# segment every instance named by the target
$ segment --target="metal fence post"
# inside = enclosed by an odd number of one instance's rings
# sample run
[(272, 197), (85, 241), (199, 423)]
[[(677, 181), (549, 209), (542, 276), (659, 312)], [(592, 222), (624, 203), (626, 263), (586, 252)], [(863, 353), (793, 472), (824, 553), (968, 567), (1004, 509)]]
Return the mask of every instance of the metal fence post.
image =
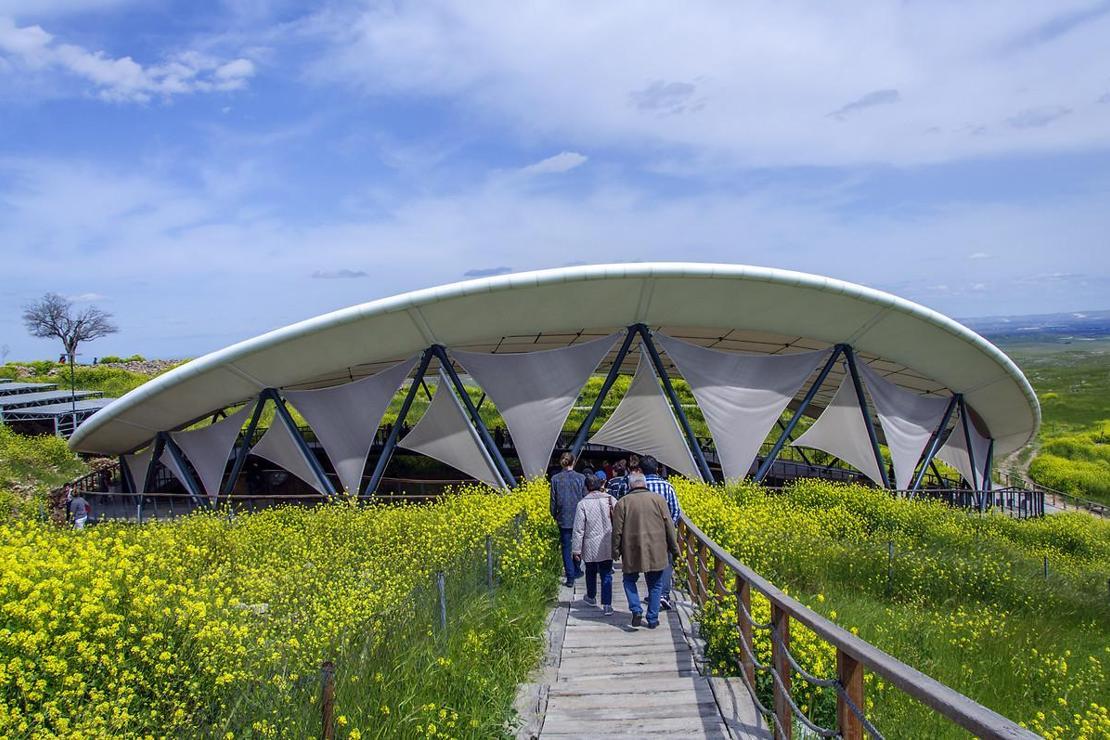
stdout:
[(886, 590), (888, 596), (892, 591), (892, 572), (893, 568), (894, 546), (892, 541), (888, 540), (887, 544), (888, 556), (887, 581)]
[(332, 740), (335, 736), (334, 711), (335, 689), (335, 667), (333, 661), (325, 661), (321, 666), (321, 700), (322, 722), (322, 737), (326, 740)]
[(439, 604), (439, 618), (441, 630), (446, 631), (447, 625), (447, 612), (446, 595), (445, 572), (439, 571), (436, 576)]
[(486, 561), (486, 566), (487, 586), (491, 591), (494, 586), (494, 570), (493, 545), (492, 536), (487, 534), (485, 539)]

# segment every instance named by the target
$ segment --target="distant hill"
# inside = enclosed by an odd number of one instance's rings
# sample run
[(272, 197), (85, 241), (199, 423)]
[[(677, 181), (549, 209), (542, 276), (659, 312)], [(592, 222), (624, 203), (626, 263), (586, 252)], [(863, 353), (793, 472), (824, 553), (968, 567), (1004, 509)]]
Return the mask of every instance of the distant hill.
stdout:
[(999, 316), (959, 319), (964, 324), (991, 340), (1065, 343), (1091, 341), (1110, 337), (1110, 310), (1096, 310), (1063, 313), (1010, 316)]

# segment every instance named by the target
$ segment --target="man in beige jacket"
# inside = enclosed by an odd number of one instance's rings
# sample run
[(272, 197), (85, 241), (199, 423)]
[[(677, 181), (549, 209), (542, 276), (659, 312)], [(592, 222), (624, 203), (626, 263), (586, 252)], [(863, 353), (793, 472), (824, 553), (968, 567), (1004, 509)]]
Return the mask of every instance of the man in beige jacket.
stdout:
[(622, 562), (623, 585), (632, 615), (632, 627), (639, 627), (643, 621), (643, 612), (637, 586), (640, 572), (644, 574), (648, 588), (647, 627), (652, 630), (658, 626), (661, 593), (663, 585), (663, 574), (668, 565), (668, 554), (678, 557), (679, 552), (675, 527), (664, 499), (647, 488), (645, 477), (638, 472), (628, 475), (629, 490), (617, 503), (612, 512), (612, 556)]

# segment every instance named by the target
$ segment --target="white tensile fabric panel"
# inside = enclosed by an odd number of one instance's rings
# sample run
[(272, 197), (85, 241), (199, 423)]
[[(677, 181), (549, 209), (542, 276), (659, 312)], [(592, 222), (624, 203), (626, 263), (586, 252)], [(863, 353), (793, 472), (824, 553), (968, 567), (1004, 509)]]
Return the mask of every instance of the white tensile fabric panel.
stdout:
[(398, 444), (407, 449), (418, 452), (445, 463), (478, 480), (496, 488), (507, 487), (458, 399), (451, 389), (451, 383), (441, 369), (440, 379), (434, 396), (424, 414), (414, 427)]
[(453, 351), (452, 355), (491, 398), (505, 422), (513, 439), (525, 476), (535, 478), (546, 474), (552, 453), (564, 424), (582, 388), (612, 346), (617, 337), (615, 333), (606, 337), (561, 349), (509, 354), (496, 354)]
[(146, 476), (148, 471), (153, 453), (154, 442), (141, 452), (123, 455), (124, 461), (127, 466), (136, 487), (136, 492), (144, 492)]
[(652, 365), (642, 351), (635, 374), (627, 392), (609, 418), (591, 438), (590, 443), (616, 447), (641, 455), (650, 455), (674, 470), (693, 480), (702, 480), (684, 436), (664, 394)]
[(726, 479), (739, 479), (746, 475), (769, 431), (816, 367), (828, 357), (830, 350), (784, 355), (750, 355), (708, 349), (657, 333), (654, 337), (667, 353), (689, 384), (712, 434)]
[(184, 487), (189, 490), (188, 480), (171, 453), (167, 445), (163, 450), (159, 460)]
[(366, 461), (380, 422), (392, 398), (420, 357), (415, 356), (370, 377), (342, 385), (323, 389), (285, 392), (285, 397), (300, 411), (316, 434), (347, 492), (353, 494), (359, 492)]
[(300, 479), (322, 494), (326, 493), (317, 479), (312, 467), (302, 452), (300, 447), (280, 418), (276, 414), (273, 422), (258, 443), (251, 449), (250, 453), (271, 461)]
[(897, 489), (906, 489), (911, 483), (918, 463), (935, 430), (942, 420), (949, 403), (947, 398), (917, 394), (903, 389), (884, 379), (864, 363), (859, 363), (859, 369), (863, 380), (867, 386), (884, 432), (894, 469)]
[(973, 423), (968, 423), (968, 431), (971, 439), (976, 468), (973, 472), (970, 458), (967, 452), (967, 446), (964, 430), (962, 414), (953, 428), (944, 446), (937, 452), (936, 457), (956, 469), (973, 489), (981, 490), (984, 484), (988, 453), (991, 439), (981, 436)]
[(862, 472), (878, 485), (883, 486), (882, 476), (876, 460), (851, 376), (847, 373), (829, 405), (809, 429), (793, 442), (792, 446), (812, 448), (823, 451), (847, 462)]
[(232, 449), (243, 425), (255, 408), (256, 402), (250, 402), (237, 412), (220, 421), (193, 431), (175, 432), (170, 435), (176, 444), (181, 448), (199, 476), (201, 485), (207, 495), (212, 499), (218, 495), (224, 472)]

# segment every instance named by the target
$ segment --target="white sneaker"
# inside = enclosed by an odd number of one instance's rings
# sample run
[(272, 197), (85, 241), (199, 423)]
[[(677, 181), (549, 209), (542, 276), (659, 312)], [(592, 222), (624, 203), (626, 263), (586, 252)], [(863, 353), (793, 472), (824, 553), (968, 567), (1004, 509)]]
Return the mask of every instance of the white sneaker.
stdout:
[(596, 606), (597, 604), (596, 598), (592, 598), (587, 596), (583, 598), (583, 602), (590, 606)]
[(614, 614), (614, 610), (612, 606), (603, 606), (603, 612), (604, 616), (611, 616)]

